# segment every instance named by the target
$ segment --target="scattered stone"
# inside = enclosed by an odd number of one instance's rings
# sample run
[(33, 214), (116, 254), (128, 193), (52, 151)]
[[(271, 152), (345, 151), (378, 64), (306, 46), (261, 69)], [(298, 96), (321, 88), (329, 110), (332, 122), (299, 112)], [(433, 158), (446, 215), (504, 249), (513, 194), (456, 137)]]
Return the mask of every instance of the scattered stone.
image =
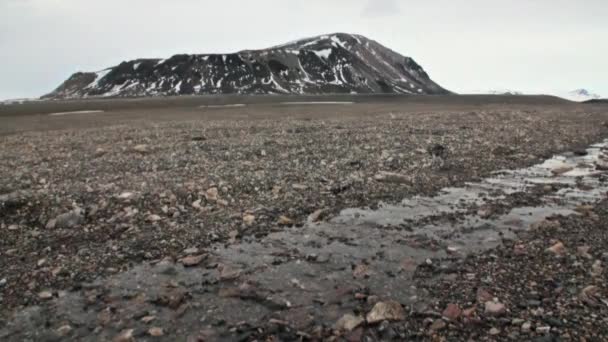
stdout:
[(243, 216), (243, 222), (247, 225), (251, 225), (253, 224), (255, 220), (255, 216), (250, 214), (247, 214)]
[(592, 286), (589, 286), (585, 287), (579, 295), (579, 299), (584, 303), (588, 305), (593, 307), (599, 305), (600, 301), (598, 297), (599, 295), (600, 289), (596, 286), (590, 285)]
[(485, 304), (485, 313), (494, 316), (500, 316), (505, 314), (506, 312), (506, 308), (504, 304), (497, 302), (491, 301), (487, 301)]
[(307, 190), (308, 188), (308, 186), (301, 184), (292, 184), (292, 188), (295, 190), (304, 191), (302, 190)]
[(195, 201), (191, 204), (192, 207), (196, 209), (200, 209), (202, 208), (201, 203), (202, 202), (200, 199)]
[(242, 270), (239, 268), (228, 265), (222, 264), (218, 266), (219, 274), (219, 280), (223, 281), (228, 280), (232, 280), (240, 277)]
[(157, 222), (162, 220), (162, 218), (158, 215), (153, 214), (148, 216), (147, 221), (152, 222)]
[(574, 167), (568, 166), (564, 166), (551, 170), (552, 174), (558, 176), (574, 170)]
[(359, 264), (354, 268), (353, 273), (353, 277), (358, 279), (365, 278), (371, 276), (372, 273), (368, 265), (364, 264)]
[(393, 301), (387, 301), (385, 302), (380, 302), (376, 303), (371, 311), (367, 314), (366, 318), (367, 322), (371, 324), (380, 322), (385, 320), (392, 321), (400, 321), (405, 319), (405, 312), (403, 308), (399, 302)]
[(481, 288), (477, 290), (477, 296), (476, 294), (477, 301), (481, 303), (485, 303), (493, 300), (494, 296), (487, 291), (487, 290)]
[(205, 255), (201, 255), (191, 256), (193, 255), (182, 258), (180, 261), (185, 267), (193, 267), (199, 265), (205, 257)]
[(531, 332), (532, 323), (530, 322), (526, 322), (522, 324), (521, 328), (521, 332), (523, 333), (527, 333)]
[(603, 273), (603, 269), (601, 260), (596, 260), (592, 266), (591, 269), (591, 275), (594, 277), (600, 277)]
[(133, 338), (134, 329), (128, 329), (124, 330), (118, 335), (113, 339), (113, 342), (131, 342), (135, 341), (134, 336)]
[(500, 334), (500, 330), (497, 328), (494, 327), (490, 329), (489, 334), (493, 336), (499, 335)]
[(146, 144), (140, 144), (133, 147), (133, 151), (134, 151), (141, 154), (145, 154), (149, 153), (149, 146)]
[(396, 173), (382, 171), (380, 172), (374, 176), (374, 179), (379, 182), (386, 183), (404, 184), (408, 184), (412, 182), (411, 177), (404, 175)]
[(435, 331), (440, 331), (446, 328), (447, 326), (446, 322), (441, 319), (437, 319), (431, 324), (430, 329), (430, 330)]
[(280, 216), (278, 222), (278, 224), (284, 226), (293, 225), (293, 220), (286, 216)]
[(0, 280), (0, 288), (4, 288), (2, 287), (6, 286), (7, 282), (7, 279), (5, 278), (1, 279)]
[(56, 330), (56, 331), (59, 336), (64, 337), (68, 336), (72, 330), (72, 327), (69, 325), (64, 325), (60, 327)]
[(462, 311), (460, 307), (458, 305), (450, 303), (450, 305), (449, 303), (444, 311), (443, 310), (442, 316), (447, 319), (452, 321), (456, 321), (462, 315)]
[(536, 332), (540, 334), (546, 334), (550, 332), (551, 331), (551, 327), (549, 326), (541, 326), (536, 328)]
[(47, 300), (52, 299), (53, 297), (53, 293), (50, 291), (43, 291), (37, 294), (40, 299)]
[(107, 152), (107, 151), (100, 147), (99, 147), (95, 150), (94, 155), (96, 157), (100, 157), (106, 154)]
[(565, 254), (566, 253), (566, 249), (563, 243), (561, 242), (557, 242), (552, 246), (547, 249), (547, 252), (549, 252), (557, 256), (561, 256)]
[(119, 199), (124, 200), (129, 200), (135, 197), (135, 194), (132, 192), (122, 192), (118, 197)]
[(325, 215), (327, 211), (324, 209), (318, 209), (311, 214), (309, 215), (308, 220), (313, 223), (321, 221)]
[(199, 249), (195, 247), (190, 247), (192, 248), (185, 249), (183, 252), (184, 255), (194, 255), (199, 253)]
[(584, 258), (588, 259), (592, 259), (592, 256), (589, 254), (590, 248), (589, 246), (581, 246), (577, 247), (577, 255)]
[(208, 201), (213, 202), (217, 201), (218, 199), (218, 195), (219, 193), (217, 188), (216, 187), (212, 187), (205, 192), (205, 197)]
[(48, 229), (59, 228), (73, 228), (80, 225), (84, 222), (84, 217), (81, 209), (76, 209), (69, 212), (62, 214), (58, 216), (54, 219), (48, 222), (46, 226)]
[(363, 323), (365, 320), (363, 317), (359, 316), (355, 316), (351, 314), (347, 314), (338, 320), (334, 326), (334, 329), (340, 331), (345, 331), (349, 332), (353, 330)]
[(145, 316), (141, 318), (141, 322), (145, 323), (146, 324), (147, 324), (151, 322), (156, 319), (156, 316), (154, 316), (148, 315), (150, 316)]
[(463, 317), (470, 318), (474, 316), (476, 312), (476, 307), (473, 307), (463, 310), (462, 315)]
[(153, 327), (149, 329), (148, 332), (149, 335), (155, 337), (159, 337), (164, 335), (164, 332), (162, 328), (157, 327)]

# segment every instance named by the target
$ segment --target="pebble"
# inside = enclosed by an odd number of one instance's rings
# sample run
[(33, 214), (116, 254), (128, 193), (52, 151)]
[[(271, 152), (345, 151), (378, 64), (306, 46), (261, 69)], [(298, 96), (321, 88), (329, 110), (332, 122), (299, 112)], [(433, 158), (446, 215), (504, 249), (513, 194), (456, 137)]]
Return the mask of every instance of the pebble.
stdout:
[(456, 320), (461, 316), (462, 312), (461, 308), (457, 305), (452, 303), (447, 305), (446, 309), (443, 311), (442, 316), (452, 321)]
[(140, 144), (133, 147), (133, 149), (134, 151), (139, 153), (141, 154), (145, 154), (149, 153), (149, 149), (147, 144)]
[(446, 322), (441, 319), (437, 319), (431, 324), (430, 329), (430, 330), (435, 331), (440, 331), (446, 328), (447, 326)]
[(602, 275), (603, 271), (602, 263), (600, 260), (596, 260), (592, 266), (591, 269), (591, 275), (594, 277), (599, 277)]
[(73, 228), (83, 223), (84, 221), (84, 217), (81, 209), (76, 209), (69, 212), (62, 214), (58, 216), (54, 219), (48, 222), (46, 226), (48, 229), (59, 228)]
[(408, 184), (412, 182), (412, 180), (409, 176), (396, 173), (382, 171), (375, 175), (374, 179), (379, 182), (389, 183), (404, 184)]
[(487, 301), (485, 304), (485, 313), (488, 314), (495, 316), (499, 316), (505, 314), (506, 312), (506, 308), (504, 304), (497, 302), (491, 301)]
[(199, 253), (199, 249), (195, 247), (190, 247), (192, 248), (185, 249), (183, 252), (184, 255), (192, 255), (197, 254)]
[(155, 337), (159, 337), (164, 335), (164, 332), (162, 328), (157, 327), (153, 327), (149, 329), (148, 332), (149, 335)]
[(202, 261), (204, 259), (205, 255), (199, 255), (195, 256), (189, 256), (185, 257), (180, 260), (183, 266), (184, 265), (186, 267), (191, 267), (199, 265)]
[(524, 322), (521, 327), (521, 331), (524, 333), (529, 333), (531, 330), (532, 324), (529, 322)]
[(57, 329), (57, 334), (62, 337), (68, 336), (71, 331), (72, 331), (72, 327), (69, 325), (63, 325)]
[(293, 220), (286, 216), (280, 216), (278, 222), (279, 225), (283, 225), (285, 226), (289, 225), (293, 225)]
[(347, 314), (338, 320), (334, 326), (334, 329), (340, 331), (347, 331), (349, 332), (353, 330), (363, 323), (365, 320), (363, 317), (359, 316), (355, 316), (351, 314)]
[(551, 328), (550, 326), (541, 326), (536, 328), (536, 332), (540, 334), (546, 334), (550, 332)]
[(156, 319), (156, 316), (145, 316), (141, 318), (141, 321), (146, 324), (151, 322)]
[(393, 301), (387, 301), (385, 302), (380, 302), (376, 303), (371, 311), (367, 314), (366, 318), (367, 322), (371, 324), (380, 322), (385, 320), (392, 321), (400, 321), (405, 319), (405, 312), (403, 308), (399, 302)]
[(496, 328), (491, 328), (489, 332), (490, 335), (494, 336), (500, 334), (500, 330)]
[(39, 299), (48, 300), (52, 298), (53, 298), (53, 296), (52, 292), (48, 291), (43, 291), (38, 294)]
[(547, 251), (552, 253), (557, 256), (560, 256), (565, 254), (566, 253), (566, 249), (563, 243), (561, 242), (557, 242), (552, 246), (547, 249)]
[(255, 220), (255, 216), (254, 216), (250, 214), (247, 214), (243, 216), (243, 222), (247, 225), (251, 225), (253, 224)]
[(134, 329), (127, 329), (125, 330), (124, 330), (111, 341), (116, 342), (130, 342), (134, 341), (133, 332), (134, 334)]
[(162, 219), (159, 215), (151, 214), (153, 215), (149, 215), (147, 219), (150, 222), (157, 222), (162, 220)]
[(216, 187), (212, 187), (205, 192), (205, 198), (209, 201), (217, 201), (218, 199), (218, 190)]

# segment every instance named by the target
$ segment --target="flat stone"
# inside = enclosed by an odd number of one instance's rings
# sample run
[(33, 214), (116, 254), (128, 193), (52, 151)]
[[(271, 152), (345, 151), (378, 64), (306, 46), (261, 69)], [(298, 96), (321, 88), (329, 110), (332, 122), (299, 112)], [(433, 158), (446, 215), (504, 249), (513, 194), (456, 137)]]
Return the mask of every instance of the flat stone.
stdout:
[(205, 257), (205, 255), (197, 255), (195, 256), (188, 256), (181, 259), (180, 262), (186, 267), (191, 267), (199, 265)]
[(353, 330), (366, 321), (363, 317), (359, 316), (355, 316), (351, 314), (347, 314), (338, 320), (334, 326), (334, 329), (340, 331), (347, 331), (349, 332)]
[(393, 301), (387, 301), (385, 302), (380, 302), (376, 303), (372, 310), (367, 314), (366, 318), (367, 322), (371, 324), (380, 322), (385, 320), (392, 321), (400, 321), (405, 319), (405, 312), (403, 308), (399, 302)]

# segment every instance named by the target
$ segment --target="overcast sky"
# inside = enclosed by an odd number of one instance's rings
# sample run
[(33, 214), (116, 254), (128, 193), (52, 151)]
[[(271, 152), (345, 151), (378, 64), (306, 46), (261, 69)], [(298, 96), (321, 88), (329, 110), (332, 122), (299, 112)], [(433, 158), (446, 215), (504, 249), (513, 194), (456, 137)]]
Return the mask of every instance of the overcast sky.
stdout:
[(309, 36), (335, 32), (359, 33), (373, 39), (407, 56), (413, 57), (442, 86), (456, 92), (466, 92), (503, 88), (539, 93), (567, 91), (577, 88), (586, 88), (608, 97), (608, 0), (602, 0), (360, 0), (73, 0), (0, 0), (0, 98), (34, 97), (49, 92), (75, 71), (96, 71), (130, 59), (145, 57), (166, 57), (179, 53), (202, 53), (233, 52), (244, 49), (262, 48)]

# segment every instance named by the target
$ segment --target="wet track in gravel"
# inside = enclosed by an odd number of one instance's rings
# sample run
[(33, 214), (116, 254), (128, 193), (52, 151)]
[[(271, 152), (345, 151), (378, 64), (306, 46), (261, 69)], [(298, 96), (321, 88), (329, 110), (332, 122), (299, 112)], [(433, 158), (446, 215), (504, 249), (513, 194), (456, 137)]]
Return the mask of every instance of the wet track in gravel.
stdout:
[[(527, 229), (550, 216), (575, 214), (581, 205), (597, 202), (605, 198), (608, 186), (604, 169), (604, 152), (608, 152), (608, 140), (590, 147), (584, 152), (566, 153), (529, 168), (494, 172), (492, 177), (458, 188), (446, 188), (434, 197), (416, 197), (405, 199), (398, 205), (381, 205), (374, 209), (346, 209), (328, 222), (315, 222), (314, 217), (302, 228), (287, 228), (258, 240), (248, 236), (242, 241), (226, 245), (217, 245), (205, 251), (192, 250), (179, 262), (166, 260), (138, 265), (126, 272), (98, 280), (74, 292), (62, 292), (53, 300), (53, 314), (81, 328), (74, 333), (91, 340), (110, 339), (126, 327), (118, 325), (97, 325), (107, 310), (126, 319), (153, 317), (158, 321), (174, 322), (169, 336), (182, 337), (191, 331), (207, 327), (215, 339), (234, 340), (237, 326), (258, 326), (272, 319), (286, 322), (303, 331), (320, 322), (334, 322), (344, 314), (357, 309), (357, 294), (381, 296), (385, 299), (395, 299), (414, 308), (426, 302), (425, 293), (417, 290), (411, 280), (421, 268), (432, 270), (437, 277), (458, 267), (459, 261), (465, 254), (495, 247), (503, 238), (514, 239), (518, 231)], [(38, 323), (40, 307), (32, 307), (23, 311), (16, 320), (0, 331), (0, 337), (14, 338)], [(520, 204), (506, 200), (519, 194), (527, 194), (531, 199)], [(106, 298), (103, 304), (92, 304), (100, 297)]]

